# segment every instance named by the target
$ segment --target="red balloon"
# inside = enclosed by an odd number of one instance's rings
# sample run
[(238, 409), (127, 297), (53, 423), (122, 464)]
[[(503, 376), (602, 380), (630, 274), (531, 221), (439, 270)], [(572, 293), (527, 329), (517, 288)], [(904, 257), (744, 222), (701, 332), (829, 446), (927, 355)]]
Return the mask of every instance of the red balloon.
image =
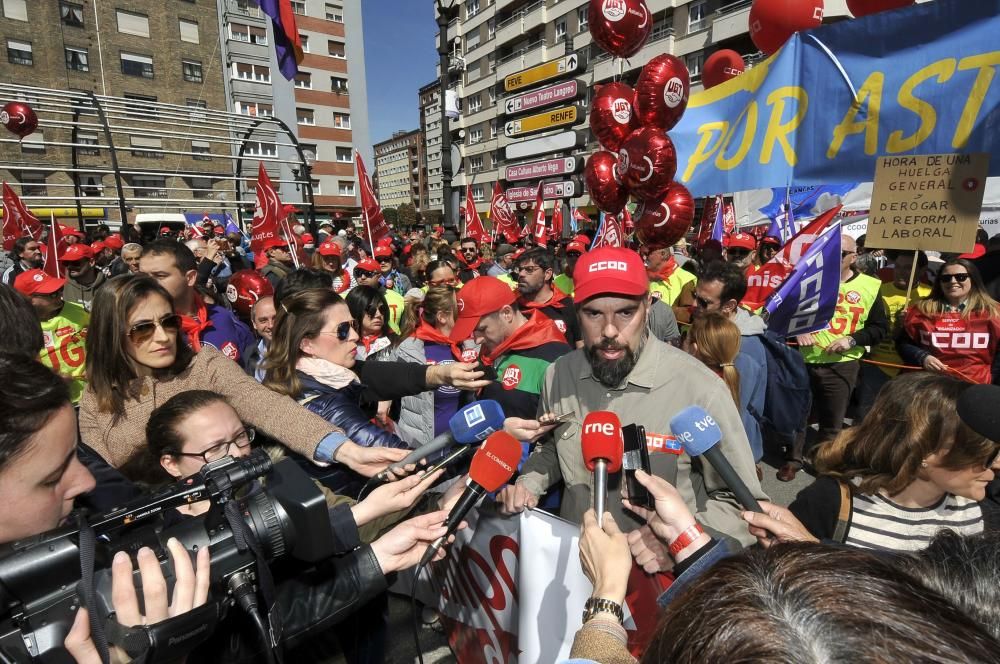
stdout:
[(687, 188), (678, 182), (672, 182), (662, 196), (641, 201), (636, 211), (637, 222), (636, 237), (640, 242), (653, 248), (671, 246), (683, 237), (691, 227), (694, 218), (695, 206), (694, 200)]
[(676, 150), (670, 138), (663, 130), (653, 127), (642, 127), (631, 134), (622, 145), (618, 156), (620, 177), (627, 188), (640, 198), (652, 198), (663, 193), (675, 176), (677, 165)]
[(639, 125), (633, 106), (635, 93), (631, 87), (623, 83), (611, 83), (599, 87), (597, 92), (591, 103), (590, 118), (590, 128), (602, 146), (606, 149), (614, 152), (618, 151), (622, 143)]
[(852, 15), (856, 17), (860, 17), (884, 11), (910, 6), (915, 4), (915, 0), (847, 0), (847, 6)]
[(613, 153), (605, 151), (597, 151), (588, 158), (585, 168), (585, 179), (589, 195), (599, 209), (610, 214), (619, 214), (626, 204), (628, 199), (628, 192), (618, 178), (618, 159)]
[(741, 55), (736, 51), (729, 49), (724, 49), (714, 53), (705, 60), (702, 70), (702, 82), (706, 90), (740, 75), (745, 72), (745, 64)]
[(753, 0), (749, 15), (749, 30), (752, 41), (761, 51), (768, 55), (775, 53), (796, 32), (817, 27), (823, 22), (824, 0)]
[(636, 111), (640, 122), (643, 126), (656, 127), (667, 131), (675, 126), (685, 111), (688, 101), (690, 89), (690, 79), (688, 69), (682, 60), (671, 54), (659, 54), (642, 68), (636, 86)]
[(632, 56), (641, 49), (649, 37), (652, 27), (652, 18), (644, 0), (589, 0), (588, 23), (592, 39), (605, 50), (613, 55), (624, 58)]
[(28, 104), (18, 101), (13, 101), (7, 103), (0, 112), (0, 124), (3, 124), (8, 130), (17, 135), (22, 139), (37, 130), (38, 120), (36, 113)]

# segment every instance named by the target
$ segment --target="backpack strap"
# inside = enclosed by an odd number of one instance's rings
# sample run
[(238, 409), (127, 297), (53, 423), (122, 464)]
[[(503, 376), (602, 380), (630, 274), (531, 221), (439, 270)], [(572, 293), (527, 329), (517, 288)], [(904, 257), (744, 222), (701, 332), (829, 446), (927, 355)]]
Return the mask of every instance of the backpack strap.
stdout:
[(840, 491), (840, 506), (836, 524), (833, 535), (833, 540), (838, 543), (844, 543), (851, 523), (852, 507), (852, 492), (850, 484), (841, 480), (837, 480)]

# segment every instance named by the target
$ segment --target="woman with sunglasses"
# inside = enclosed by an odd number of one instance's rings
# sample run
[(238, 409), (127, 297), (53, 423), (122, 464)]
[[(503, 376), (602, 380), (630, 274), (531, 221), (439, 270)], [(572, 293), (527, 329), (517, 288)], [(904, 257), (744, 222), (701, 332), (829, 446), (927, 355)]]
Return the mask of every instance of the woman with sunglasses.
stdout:
[[(268, 354), (264, 364), (266, 371), (263, 385), (276, 392), (296, 399), (308, 409), (346, 432), (353, 441), (370, 448), (407, 448), (404, 441), (371, 422), (360, 405), (364, 388), (353, 368), (357, 360), (359, 336), (350, 309), (339, 295), (327, 289), (312, 289), (299, 292), (284, 300), (278, 310)], [(358, 476), (338, 469), (306, 467), (308, 471), (326, 486), (341, 494), (356, 496), (362, 485)]]
[(425, 279), (425, 284), (423, 288), (426, 292), (431, 287), (439, 286), (444, 286), (456, 289), (460, 288), (462, 284), (452, 263), (444, 259), (437, 259), (428, 263), (424, 271)]
[(1000, 338), (1000, 304), (990, 297), (974, 264), (962, 258), (956, 258), (945, 262), (939, 271), (927, 298), (913, 305), (906, 311), (897, 344), (900, 355), (906, 364), (920, 366), (927, 370), (942, 373), (947, 372), (975, 383), (988, 384), (1000, 378), (1000, 355), (997, 351)]
[(86, 343), (86, 365), (89, 384), (81, 399), (79, 423), (82, 441), (113, 467), (121, 467), (143, 444), (146, 423), (153, 409), (177, 393), (194, 389), (212, 390), (227, 397), (242, 419), (312, 461), (323, 463), (337, 461), (369, 477), (405, 455), (400, 451), (367, 449), (355, 444), (340, 430), (298, 406), (293, 401), (261, 386), (234, 362), (212, 347), (204, 346), (197, 352), (178, 340), (181, 322), (168, 292), (153, 279), (145, 276), (120, 276), (109, 281), (96, 295)]
[[(384, 361), (394, 359), (396, 354), (396, 348), (402, 339), (389, 327), (391, 312), (385, 296), (379, 289), (369, 286), (359, 286), (352, 289), (347, 295), (345, 301), (354, 320), (360, 335), (356, 360)], [(397, 316), (402, 317), (402, 311)]]
[(928, 372), (913, 372), (899, 377), (884, 385), (865, 420), (816, 448), (814, 464), (819, 475), (815, 482), (801, 491), (789, 508), (814, 536), (857, 547), (897, 551), (911, 551), (925, 548), (938, 530), (950, 529), (963, 536), (1000, 528), (1000, 506), (987, 497), (987, 486), (1000, 468), (1000, 444), (970, 429), (957, 414), (957, 399), (971, 384), (955, 378)]

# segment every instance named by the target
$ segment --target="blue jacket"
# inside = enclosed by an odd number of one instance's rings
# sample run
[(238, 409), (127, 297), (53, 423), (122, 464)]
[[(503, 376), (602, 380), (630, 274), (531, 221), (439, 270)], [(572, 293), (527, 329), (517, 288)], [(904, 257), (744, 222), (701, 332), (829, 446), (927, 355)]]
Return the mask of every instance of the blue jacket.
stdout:
[(740, 351), (735, 359), (734, 364), (740, 375), (740, 412), (755, 462), (759, 462), (763, 455), (763, 437), (759, 420), (764, 411), (767, 381), (767, 352), (759, 336), (764, 330), (763, 322), (759, 317), (751, 316), (741, 309), (734, 320), (741, 332), (741, 344)]
[(208, 318), (211, 324), (201, 333), (201, 342), (215, 348), (231, 359), (242, 364), (244, 349), (256, 342), (255, 336), (247, 326), (230, 311), (222, 306), (206, 304)]

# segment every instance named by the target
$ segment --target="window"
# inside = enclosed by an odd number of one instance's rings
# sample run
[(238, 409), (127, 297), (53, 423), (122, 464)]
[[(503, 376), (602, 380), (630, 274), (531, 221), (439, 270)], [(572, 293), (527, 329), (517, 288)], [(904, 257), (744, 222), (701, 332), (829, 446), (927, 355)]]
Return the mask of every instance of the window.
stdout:
[(491, 107), (496, 105), (496, 93), (495, 88), (492, 87), (488, 88), (489, 102)]
[(342, 147), (338, 146), (336, 149), (336, 161), (343, 163), (349, 163), (353, 161), (353, 156), (351, 147)]
[(103, 196), (104, 192), (103, 183), (103, 176), (99, 173), (80, 173), (78, 178), (82, 195), (86, 197), (96, 197)]
[(156, 114), (155, 108), (151, 105), (157, 101), (157, 97), (131, 94), (124, 94), (125, 98), (132, 101), (134, 103), (126, 102), (126, 115), (130, 117), (143, 118), (155, 118)]
[(334, 128), (351, 129), (351, 120), (349, 114), (339, 113), (334, 113)]
[(294, 14), (305, 15), (306, 11), (305, 0), (291, 0), (291, 6)]
[(309, 39), (307, 35), (299, 34), (301, 45), (304, 53), (310, 53), (309, 46)]
[(689, 33), (703, 29), (706, 25), (705, 17), (706, 11), (706, 4), (705, 0), (698, 0), (688, 5), (688, 28), (687, 32)]
[(320, 180), (314, 179), (310, 181), (314, 196), (322, 194), (321, 188), (321, 184)]
[(471, 130), (469, 134), (469, 144), (473, 144), (481, 142), (483, 137), (483, 133), (481, 128), (477, 128)]
[(132, 150), (131, 155), (138, 157), (158, 159), (163, 159), (162, 146), (162, 139), (155, 137), (133, 135), (129, 137)]
[(25, 197), (34, 196), (47, 196), (46, 175), (42, 173), (31, 172), (23, 171), (20, 176), (21, 188), (21, 195)]
[(483, 169), (484, 161), (482, 155), (478, 156), (474, 156), (470, 157), (469, 164), (471, 172), (478, 172)]
[(62, 24), (75, 27), (84, 27), (84, 11), (82, 5), (64, 1), (60, 1), (60, 15)]
[(578, 24), (578, 31), (581, 32), (585, 31), (588, 27), (588, 7), (584, 6), (585, 7), (578, 8), (577, 12)]
[(89, 71), (89, 58), (87, 49), (66, 47), (64, 50), (65, 54), (65, 61), (67, 69), (83, 72)]
[(702, 51), (697, 53), (690, 54), (685, 57), (685, 62), (690, 74), (690, 80), (693, 82), (697, 82), (701, 80), (701, 72), (704, 61), (704, 55)]
[(339, 195), (344, 196), (355, 196), (355, 183), (352, 181), (343, 182), (345, 181), (338, 181), (338, 191)]
[[(98, 136), (96, 132), (89, 132), (77, 131), (75, 142), (82, 146), (94, 146), (98, 145)], [(100, 153), (99, 149), (92, 147), (77, 147), (77, 154), (82, 155), (99, 155)]]
[(192, 140), (192, 151), (194, 154), (193, 158), (197, 160), (210, 160), (211, 146), (208, 141)]
[(253, 0), (236, 0), (235, 3), (236, 11), (241, 14), (259, 18), (263, 16), (262, 12)]
[(555, 40), (560, 41), (565, 39), (567, 32), (567, 24), (565, 18), (555, 21)]
[[(207, 102), (203, 100), (186, 99), (186, 105), (188, 108), (199, 109), (207, 109)], [(189, 113), (190, 118), (195, 121), (202, 121), (206, 118), (206, 114), (198, 110)]]
[(122, 74), (152, 79), (154, 75), (153, 61), (151, 57), (140, 55), (121, 52), (121, 60)]
[(342, 5), (338, 4), (326, 3), (325, 8), (325, 15), (327, 20), (343, 23), (343, 9)]
[(137, 175), (131, 177), (131, 186), (134, 192), (134, 196), (138, 198), (167, 198), (168, 194), (166, 187), (166, 178), (158, 176), (141, 176)]
[(495, 118), (490, 121), (490, 138), (496, 138), (498, 131), (498, 122)]
[(305, 89), (312, 89), (311, 73), (305, 72), (298, 72), (295, 76), (294, 83), (295, 87)]
[(244, 115), (255, 117), (271, 117), (273, 114), (273, 106), (269, 104), (254, 102), (238, 102), (236, 104), (238, 112)]
[(26, 0), (2, 0), (3, 16), (9, 19), (24, 21), (28, 21), (26, 4)]
[(277, 150), (275, 145), (271, 143), (251, 142), (247, 142), (245, 152), (246, 155), (255, 156), (277, 156)]
[(493, 39), (495, 35), (496, 31), (496, 23), (495, 19), (490, 18), (487, 24), (488, 39)]
[(331, 90), (336, 93), (341, 94), (348, 94), (348, 79), (335, 76), (331, 77)]
[(314, 113), (314, 109), (298, 108), (296, 110), (297, 120), (298, 124), (309, 125), (315, 125)]
[(476, 15), (479, 11), (480, 4), (479, 0), (466, 0), (465, 4), (466, 10), (466, 17), (470, 18)]
[(481, 110), (482, 105), (481, 96), (476, 94), (475, 96), (469, 98), (468, 109), (469, 114), (475, 113)]
[(465, 52), (467, 53), (479, 46), (480, 42), (480, 32), (478, 28), (474, 32), (466, 37), (466, 41)]
[(36, 130), (35, 132), (23, 138), (20, 142), (22, 152), (26, 151), (35, 152), (45, 152), (44, 136), (42, 131)]
[(236, 62), (234, 65), (235, 76), (240, 79), (266, 83), (270, 83), (270, 70), (268, 66)]
[(477, 185), (474, 185), (472, 192), (474, 201), (480, 202), (484, 200), (484, 186), (481, 184)]
[(212, 178), (200, 177), (194, 177), (189, 179), (189, 185), (192, 191), (192, 198), (202, 200), (209, 200), (214, 198), (214, 189), (213, 191), (214, 181)]
[(203, 71), (201, 61), (182, 60), (183, 77), (185, 81), (199, 83), (203, 82)]
[(251, 26), (238, 23), (230, 23), (230, 34), (232, 39), (239, 41), (261, 45), (265, 45), (268, 43), (266, 29), (254, 26)]
[(121, 10), (116, 10), (117, 23), (119, 32), (143, 37), (150, 37), (148, 16), (143, 14), (133, 13)]
[(328, 52), (330, 56), (342, 59), (346, 57), (345, 50), (345, 43), (330, 40), (328, 43)]
[(7, 50), (8, 60), (11, 64), (15, 64), (33, 66), (33, 57), (32, 46), (30, 42), (25, 42), (11, 39), (7, 39)]
[(181, 41), (196, 44), (200, 43), (199, 31), (197, 22), (183, 19), (179, 19), (179, 28)]

